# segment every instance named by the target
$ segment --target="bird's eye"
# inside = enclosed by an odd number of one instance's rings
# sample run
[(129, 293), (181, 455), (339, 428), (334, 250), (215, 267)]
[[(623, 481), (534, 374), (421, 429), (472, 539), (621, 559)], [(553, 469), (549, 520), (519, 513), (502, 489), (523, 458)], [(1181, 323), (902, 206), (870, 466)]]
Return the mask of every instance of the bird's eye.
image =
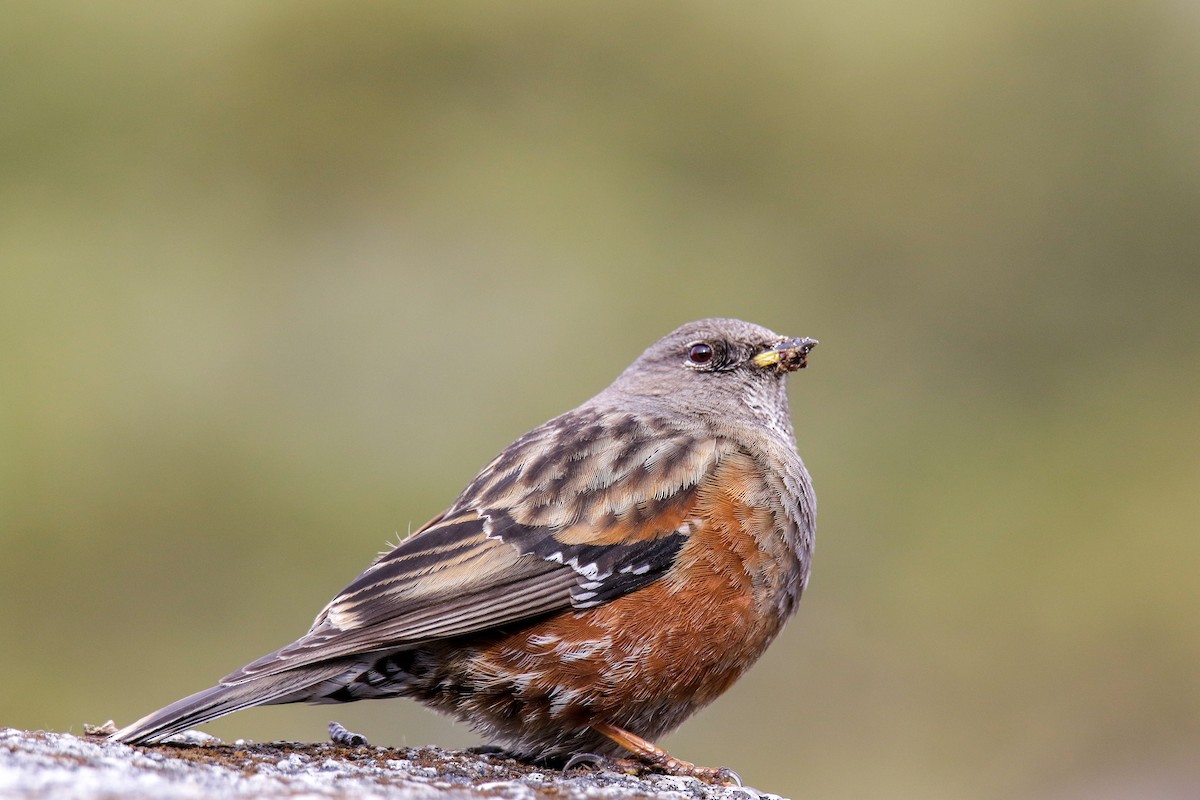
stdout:
[(688, 360), (691, 364), (698, 365), (704, 365), (709, 363), (714, 358), (714, 350), (712, 346), (704, 342), (698, 342), (690, 345), (688, 353)]

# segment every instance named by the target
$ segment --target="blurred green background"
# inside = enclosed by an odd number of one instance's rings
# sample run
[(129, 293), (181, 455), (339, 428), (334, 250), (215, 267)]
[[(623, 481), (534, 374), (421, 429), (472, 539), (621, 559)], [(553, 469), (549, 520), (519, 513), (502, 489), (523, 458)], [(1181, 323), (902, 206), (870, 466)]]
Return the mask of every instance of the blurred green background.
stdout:
[[(652, 340), (693, 317), (734, 315), (823, 342), (790, 386), (799, 442), (821, 498), (815, 575), (798, 617), (750, 676), (664, 743), (686, 759), (736, 768), (754, 786), (799, 798), (1024, 798), (1195, 797), (1200, 786), (1200, 236), (1200, 8), (1188, 2), (735, 3), (20, 3), (6, 5), (0, 52), (0, 725), (80, 731), (84, 722), (129, 721), (302, 634), (318, 609), (390, 540), (438, 512), (489, 458), (523, 431), (593, 395)], [(223, 738), (322, 740), (331, 717), (383, 744), (477, 744), (472, 734), (402, 700), (342, 707), (255, 709), (207, 726)]]

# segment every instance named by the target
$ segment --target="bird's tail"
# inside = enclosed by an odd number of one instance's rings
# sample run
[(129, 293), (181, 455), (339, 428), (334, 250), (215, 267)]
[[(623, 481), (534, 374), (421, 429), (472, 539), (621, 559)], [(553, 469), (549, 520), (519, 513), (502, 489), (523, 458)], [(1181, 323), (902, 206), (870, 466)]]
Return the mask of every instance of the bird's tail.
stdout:
[(325, 663), (227, 684), (223, 683), (189, 696), (150, 714), (111, 735), (109, 740), (135, 744), (143, 744), (157, 742), (195, 726), (242, 709), (262, 705), (296, 702), (317, 701), (328, 689), (330, 682), (347, 672), (347, 664)]

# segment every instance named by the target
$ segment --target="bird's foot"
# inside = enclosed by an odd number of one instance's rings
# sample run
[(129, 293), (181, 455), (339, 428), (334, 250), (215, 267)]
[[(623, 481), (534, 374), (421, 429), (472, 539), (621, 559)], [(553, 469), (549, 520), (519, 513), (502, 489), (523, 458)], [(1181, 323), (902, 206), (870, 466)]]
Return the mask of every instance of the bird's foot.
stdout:
[[(615, 726), (605, 723), (594, 725), (594, 729), (634, 754), (638, 759), (612, 759), (613, 763), (620, 767), (635, 766), (634, 773), (647, 766), (675, 775), (696, 778), (704, 782), (724, 785), (743, 786), (740, 776), (728, 768), (712, 768), (699, 766), (693, 763), (674, 757), (670, 753), (645, 739)], [(598, 758), (589, 754), (580, 754), (569, 760), (568, 765), (572, 765), (577, 759), (588, 760)]]

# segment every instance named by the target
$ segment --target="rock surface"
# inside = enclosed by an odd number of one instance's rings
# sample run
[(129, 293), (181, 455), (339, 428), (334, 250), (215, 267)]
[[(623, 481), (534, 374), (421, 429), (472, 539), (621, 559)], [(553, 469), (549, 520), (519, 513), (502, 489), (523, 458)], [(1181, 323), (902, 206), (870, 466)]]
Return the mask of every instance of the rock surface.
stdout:
[(601, 798), (657, 798), (663, 800), (780, 800), (749, 788), (712, 786), (691, 778), (657, 774), (634, 776), (594, 767), (577, 768), (567, 773), (523, 764), (504, 757), (432, 748), (406, 749), (328, 744), (223, 742), (213, 739), (193, 744), (136, 747), (108, 742), (101, 736), (78, 737), (68, 734), (0, 728), (0, 798), (51, 798), (67, 800), (97, 800), (101, 798), (149, 798), (171, 800), (198, 798), (353, 798), (364, 800), (491, 798), (506, 800), (595, 800)]

